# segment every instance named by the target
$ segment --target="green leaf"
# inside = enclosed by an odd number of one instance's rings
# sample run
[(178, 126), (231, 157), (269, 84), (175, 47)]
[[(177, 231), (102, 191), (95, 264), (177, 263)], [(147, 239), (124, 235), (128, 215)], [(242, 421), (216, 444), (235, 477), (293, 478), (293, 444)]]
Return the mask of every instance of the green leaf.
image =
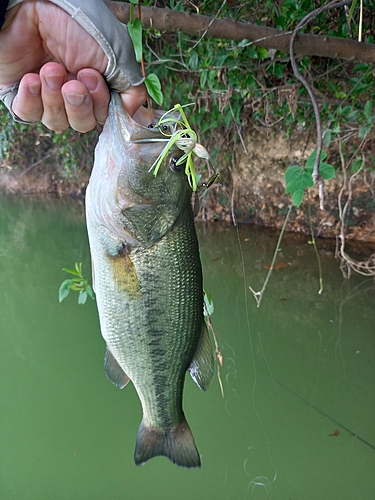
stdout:
[(196, 52), (192, 52), (189, 60), (188, 63), (191, 69), (196, 70), (198, 67), (198, 55)]
[(94, 295), (92, 287), (89, 285), (87, 285), (86, 290), (88, 295), (94, 300)]
[(87, 291), (85, 290), (81, 290), (78, 296), (78, 304), (80, 305), (84, 305), (86, 303), (87, 299)]
[(328, 147), (330, 144), (332, 140), (332, 134), (330, 130), (329, 130), (324, 133), (323, 141), (325, 146)]
[(358, 136), (361, 140), (362, 139), (366, 136), (367, 132), (367, 128), (364, 126), (363, 126), (359, 128)]
[(360, 157), (353, 162), (351, 169), (354, 173), (361, 169), (363, 164), (363, 159)]
[(304, 188), (302, 189), (293, 191), (293, 193), (291, 193), (292, 201), (295, 206), (298, 207), (301, 205), (303, 198), (305, 189)]
[(370, 66), (368, 64), (360, 63), (353, 68), (353, 72), (363, 72), (369, 69)]
[[(306, 163), (306, 169), (310, 169), (313, 170), (315, 162), (317, 152), (316, 148), (311, 154), (307, 160)], [(325, 151), (323, 150), (321, 151), (320, 162), (323, 162), (325, 159), (327, 155)]]
[(291, 193), (292, 201), (298, 208), (302, 201), (304, 193), (306, 187), (312, 187), (314, 183), (312, 179), (311, 173), (305, 169), (299, 166), (290, 166), (286, 171), (285, 176), (286, 188), (285, 193)]
[(142, 24), (140, 19), (136, 18), (133, 22), (129, 22), (127, 25), (129, 34), (133, 42), (137, 62), (141, 62), (143, 49), (142, 46)]
[[(319, 168), (319, 172), (323, 179), (327, 180), (331, 179), (335, 177), (335, 170), (333, 165), (327, 164), (323, 161), (327, 156), (326, 152), (322, 149), (321, 154)], [(316, 155), (316, 148), (312, 153), (308, 159), (306, 163), (306, 170), (312, 175), (315, 163)]]
[(155, 102), (161, 106), (163, 102), (163, 95), (161, 91), (161, 85), (158, 77), (154, 74), (150, 74), (146, 77), (145, 82), (145, 84), (148, 92), (151, 97)]
[(355, 111), (350, 112), (347, 116), (346, 120), (349, 121), (355, 120), (358, 116), (359, 115), (359, 111), (357, 110), (353, 110)]
[(268, 50), (265, 48), (260, 47), (259, 49), (258, 47), (259, 58), (262, 59), (268, 58), (269, 56)]
[(210, 293), (206, 290), (204, 288), (204, 305), (205, 303), (204, 311), (204, 315), (206, 316), (210, 316), (213, 314), (214, 310), (214, 306)]
[(334, 178), (335, 176), (335, 170), (334, 166), (325, 163), (321, 163), (319, 166), (319, 171), (321, 176), (324, 180), (328, 180)]
[(61, 285), (59, 289), (59, 302), (61, 303), (69, 294), (71, 286), (73, 283), (73, 281), (69, 279), (67, 280), (65, 280)]
[(251, 41), (248, 39), (244, 39), (237, 44), (238, 47), (242, 47), (248, 44)]
[(224, 119), (224, 124), (226, 128), (228, 128), (230, 123), (232, 120), (233, 116), (231, 110), (229, 109)]
[(372, 106), (372, 100), (368, 100), (365, 105), (364, 110), (364, 114), (367, 118), (371, 116)]
[(205, 86), (207, 79), (207, 71), (202, 71), (200, 74), (200, 87), (203, 89)]
[(64, 271), (71, 274), (78, 276), (81, 276), (81, 274), (75, 270), (70, 268), (63, 268), (63, 272)]
[(81, 276), (82, 274), (82, 263), (75, 263), (75, 268), (79, 275)]

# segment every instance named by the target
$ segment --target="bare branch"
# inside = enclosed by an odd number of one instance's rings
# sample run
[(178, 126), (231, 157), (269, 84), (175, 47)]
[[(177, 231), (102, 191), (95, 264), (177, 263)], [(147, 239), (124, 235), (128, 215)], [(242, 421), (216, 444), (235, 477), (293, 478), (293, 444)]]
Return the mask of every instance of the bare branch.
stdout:
[(304, 85), (311, 99), (315, 114), (317, 133), (317, 142), (316, 155), (313, 174), (314, 183), (318, 182), (319, 186), (319, 190), (320, 206), (321, 210), (324, 210), (324, 190), (323, 192), (324, 183), (319, 171), (320, 162), (322, 147), (322, 138), (321, 121), (319, 108), (313, 91), (309, 84), (299, 71), (296, 62), (294, 55), (294, 46), (299, 30), (305, 26), (319, 14), (325, 11), (343, 6), (352, 3), (352, 0), (345, 0), (338, 2), (334, 0), (333, 1), (313, 11), (303, 18), (297, 26), (292, 35), (290, 42), (290, 57), (293, 71), (297, 79)]
[[(215, 18), (155, 7), (142, 7), (142, 23), (145, 28), (151, 27), (167, 32), (175, 32), (180, 31), (193, 36), (212, 38), (219, 38), (237, 41), (247, 39), (253, 44), (270, 49), (274, 49), (289, 53), (290, 41), (292, 33), (253, 24), (233, 21), (227, 18)], [(360, 43), (352, 40), (320, 35), (311, 35), (299, 34), (294, 44), (294, 52), (299, 55), (303, 55), (337, 58), (375, 64), (375, 48), (374, 44)], [(105, 0), (108, 6), (120, 21), (125, 23), (129, 22), (129, 4), (109, 0)]]

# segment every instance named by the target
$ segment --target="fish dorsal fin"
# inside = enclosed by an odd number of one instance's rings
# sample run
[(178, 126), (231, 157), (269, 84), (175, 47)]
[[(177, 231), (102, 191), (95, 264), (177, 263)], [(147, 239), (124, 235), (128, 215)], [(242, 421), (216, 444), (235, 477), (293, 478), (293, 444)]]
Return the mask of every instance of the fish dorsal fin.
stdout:
[(188, 370), (191, 376), (201, 390), (206, 391), (213, 377), (214, 369), (214, 359), (213, 350), (206, 324), (203, 320), (201, 336), (194, 356), (191, 364)]
[(107, 347), (104, 362), (104, 368), (107, 378), (119, 388), (121, 389), (125, 387), (129, 381), (129, 378), (120, 366), (116, 360), (113, 355)]

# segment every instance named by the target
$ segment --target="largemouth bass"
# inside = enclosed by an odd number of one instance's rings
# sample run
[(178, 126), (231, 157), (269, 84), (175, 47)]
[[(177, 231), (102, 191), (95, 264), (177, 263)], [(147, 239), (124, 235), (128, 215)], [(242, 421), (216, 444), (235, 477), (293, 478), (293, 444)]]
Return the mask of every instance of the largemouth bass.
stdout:
[(183, 152), (174, 145), (169, 151), (155, 177), (149, 170), (165, 146), (165, 136), (158, 128), (152, 126), (162, 114), (142, 107), (132, 119), (124, 109), (120, 97), (113, 92), (106, 122), (95, 152), (95, 161), (86, 196), (86, 216), (93, 267), (93, 283), (96, 294), (102, 335), (106, 342), (105, 371), (110, 381), (122, 388), (131, 380), (136, 389), (142, 405), (143, 419), (139, 427), (134, 456), (135, 464), (140, 465), (155, 456), (164, 455), (177, 465), (188, 467), (200, 467), (200, 457), (182, 409), (183, 386), (187, 369), (201, 390), (206, 390), (213, 375), (213, 351), (203, 317), (203, 295), (202, 272), (191, 204), (191, 191), (183, 165), (176, 165)]

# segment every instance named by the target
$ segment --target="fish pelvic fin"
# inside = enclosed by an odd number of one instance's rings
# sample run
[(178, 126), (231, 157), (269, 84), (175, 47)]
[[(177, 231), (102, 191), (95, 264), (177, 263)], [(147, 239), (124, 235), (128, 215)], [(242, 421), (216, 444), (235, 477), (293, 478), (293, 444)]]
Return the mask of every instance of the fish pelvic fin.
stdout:
[(175, 464), (181, 467), (193, 468), (197, 468), (201, 466), (200, 457), (190, 428), (184, 416), (181, 421), (175, 428), (165, 431), (146, 427), (142, 420), (138, 433), (134, 456), (135, 465), (142, 465), (150, 459), (157, 456), (164, 456), (168, 458)]
[(196, 383), (200, 389), (204, 391), (207, 390), (214, 374), (214, 354), (206, 323), (203, 321), (201, 337), (200, 338), (197, 348), (190, 366), (188, 370), (192, 378)]
[(104, 367), (105, 373), (108, 379), (119, 388), (121, 389), (126, 386), (130, 379), (120, 366), (107, 346), (104, 362)]

